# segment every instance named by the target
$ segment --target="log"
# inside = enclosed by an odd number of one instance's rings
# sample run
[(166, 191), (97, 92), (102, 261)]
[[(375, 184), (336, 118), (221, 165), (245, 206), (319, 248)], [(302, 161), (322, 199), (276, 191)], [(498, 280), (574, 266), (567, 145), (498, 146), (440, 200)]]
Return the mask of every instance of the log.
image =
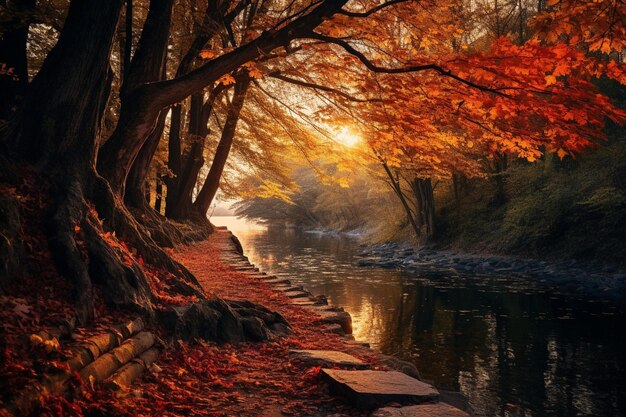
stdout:
[(89, 381), (93, 378), (93, 382), (101, 382), (105, 380), (109, 377), (123, 365), (127, 363), (140, 354), (152, 347), (155, 341), (154, 335), (149, 332), (140, 332), (135, 336), (127, 340), (120, 346), (103, 355), (82, 369), (79, 374), (85, 381)]
[(144, 326), (142, 319), (139, 318), (126, 324), (116, 326), (109, 332), (93, 336), (85, 340), (85, 342), (74, 350), (74, 355), (68, 362), (71, 372), (77, 371), (83, 368), (95, 360), (102, 355), (114, 348), (120, 345), (122, 341), (143, 330)]
[(145, 370), (149, 369), (151, 365), (158, 359), (159, 349), (153, 347), (144, 352), (137, 358), (136, 358), (119, 369), (109, 380), (106, 385), (109, 388), (113, 390), (117, 390), (128, 387), (133, 384), (136, 379), (142, 375)]

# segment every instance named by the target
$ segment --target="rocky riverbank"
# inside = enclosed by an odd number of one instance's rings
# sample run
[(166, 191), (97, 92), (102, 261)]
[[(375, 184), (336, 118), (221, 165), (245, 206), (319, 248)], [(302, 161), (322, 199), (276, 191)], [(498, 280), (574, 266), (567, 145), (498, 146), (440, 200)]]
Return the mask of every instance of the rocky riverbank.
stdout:
[(429, 249), (418, 250), (407, 244), (392, 243), (373, 245), (364, 245), (357, 264), (361, 267), (377, 267), (401, 269), (411, 273), (447, 274), (502, 275), (527, 279), (557, 290), (595, 297), (626, 301), (626, 273), (612, 266), (599, 264), (584, 264), (575, 260), (566, 260), (555, 262), (499, 256), (485, 256), (447, 251), (437, 251)]

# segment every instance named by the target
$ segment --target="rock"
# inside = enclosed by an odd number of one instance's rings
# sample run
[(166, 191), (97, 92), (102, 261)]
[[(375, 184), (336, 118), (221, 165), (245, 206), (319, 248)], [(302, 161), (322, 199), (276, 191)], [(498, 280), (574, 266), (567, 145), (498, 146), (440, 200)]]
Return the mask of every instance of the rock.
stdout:
[(323, 323), (336, 324), (340, 325), (344, 333), (348, 334), (352, 334), (352, 320), (350, 314), (346, 312), (342, 311), (315, 311), (320, 317), (320, 321)]
[(259, 341), (269, 339), (274, 325), (278, 324), (276, 332), (283, 334), (288, 333), (288, 323), (281, 315), (262, 306), (245, 301), (232, 301), (226, 302), (220, 299), (205, 300), (186, 306), (176, 307), (160, 313), (159, 319), (174, 339), (191, 340), (196, 338), (223, 343), (238, 343), (246, 340)]
[(292, 299), (292, 304), (304, 307), (315, 306), (319, 305), (314, 301), (308, 298), (295, 298), (297, 299)]
[(264, 282), (269, 284), (272, 285), (279, 285), (281, 284), (286, 285), (290, 285), (291, 283), (291, 281), (287, 279), (277, 278), (273, 279), (269, 279), (263, 280)]
[(270, 328), (274, 334), (281, 337), (289, 335), (291, 332), (291, 330), (289, 326), (285, 324), (281, 323), (273, 323)]
[(369, 365), (361, 360), (343, 352), (324, 350), (290, 350), (290, 356), (293, 358), (303, 362), (308, 366), (341, 367), (348, 367), (356, 369), (368, 369)]
[(422, 380), (418, 370), (415, 365), (411, 363), (397, 358), (393, 356), (378, 354), (380, 364), (384, 365), (390, 368), (403, 373), (419, 380)]
[(471, 417), (466, 413), (450, 405), (443, 403), (429, 403), (419, 405), (400, 407), (387, 407), (381, 408), (373, 412), (369, 417)]
[(340, 335), (345, 335), (345, 333), (343, 330), (342, 326), (338, 324), (330, 324), (323, 327), (326, 332), (337, 334)]
[(354, 405), (360, 408), (373, 408), (390, 402), (407, 403), (418, 403), (438, 400), (439, 392), (432, 386), (402, 373), (393, 371), (373, 371), (369, 370), (353, 371), (326, 369), (322, 369), (322, 377), (329, 382), (331, 392), (344, 396)]
[(293, 299), (300, 298), (304, 298), (310, 296), (311, 294), (307, 292), (299, 291), (286, 291), (282, 293), (289, 298)]
[(247, 317), (243, 317), (241, 321), (246, 339), (254, 341), (261, 341), (269, 339), (268, 333), (263, 320), (257, 317), (251, 316)]

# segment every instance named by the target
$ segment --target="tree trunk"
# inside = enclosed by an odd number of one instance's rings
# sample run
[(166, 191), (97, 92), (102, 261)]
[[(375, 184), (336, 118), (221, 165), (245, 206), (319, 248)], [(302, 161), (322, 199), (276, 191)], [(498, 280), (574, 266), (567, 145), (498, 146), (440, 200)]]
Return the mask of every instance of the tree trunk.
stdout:
[(166, 181), (167, 189), (165, 212), (166, 217), (173, 217), (173, 209), (176, 205), (176, 201), (178, 197), (178, 184), (181, 173), (182, 161), (182, 151), (180, 134), (182, 121), (182, 104), (177, 104), (172, 107), (170, 122), (170, 128), (168, 144), (168, 168), (170, 172)]
[[(20, 21), (12, 22), (5, 22), (6, 27), (0, 37), (0, 119), (9, 120), (13, 114), (21, 98), (25, 93), (28, 86), (28, 72), (27, 51), (26, 51), (29, 28), (29, 23), (27, 19), (21, 19)], [(34, 9), (35, 5), (35, 0), (20, 0), (10, 2), (5, 6), (7, 13), (18, 13), (22, 15)]]
[(505, 177), (505, 173), (508, 168), (508, 155), (505, 153), (497, 153), (494, 157), (493, 169), (494, 175), (492, 177), (495, 183), (496, 191), (495, 189), (494, 203), (498, 205), (504, 204), (506, 201), (506, 193), (505, 188), (506, 184)]
[(123, 82), (126, 82), (131, 66), (132, 49), (133, 41), (133, 0), (126, 0), (125, 21), (125, 39), (123, 52), (122, 67), (122, 77)]
[(424, 229), (423, 237), (428, 240), (433, 237), (435, 233), (435, 203), (431, 178), (419, 178), (415, 177), (412, 186), (414, 192), (417, 204), (417, 215), (420, 219), (420, 226)]
[[(133, 99), (132, 91), (141, 85), (163, 79), (165, 75), (165, 67), (173, 4), (173, 0), (151, 0), (148, 15), (137, 48), (125, 77), (120, 93), (123, 108), (132, 104)], [(157, 143), (144, 143), (135, 155), (129, 165), (122, 184), (117, 184), (118, 188), (113, 189), (123, 197), (125, 193), (125, 184), (130, 170), (137, 159), (139, 165), (136, 169), (136, 176), (144, 176), (141, 178), (135, 178), (131, 183), (137, 187), (132, 193), (134, 195), (130, 202), (137, 203), (137, 207), (145, 208), (144, 200), (136, 197), (143, 192), (143, 182), (147, 173), (147, 169), (156, 149), (161, 135), (159, 129), (160, 120), (164, 121), (165, 115), (158, 117), (150, 132), (146, 141), (150, 138)], [(103, 145), (98, 164), (98, 171), (108, 178), (117, 168), (117, 161), (111, 157), (111, 144), (114, 140), (115, 132), (113, 137)], [(138, 158), (141, 151), (146, 153)]]
[(156, 127), (142, 148), (133, 165), (129, 173), (126, 185), (125, 202), (131, 206), (143, 210), (149, 210), (148, 203), (145, 197), (146, 193), (145, 185), (147, 176), (149, 172), (150, 166), (159, 144), (163, 133), (167, 112), (163, 111), (159, 117)]
[(388, 165), (382, 158), (383, 157), (378, 156), (378, 158), (389, 179), (389, 183), (392, 189), (396, 195), (399, 199), (405, 211), (405, 213), (410, 224), (415, 233), (417, 239), (419, 239), (421, 235), (421, 230), (419, 222), (420, 218), (413, 213), (405, 195), (398, 180), (395, 178)]
[[(23, 107), (8, 129), (7, 142), (12, 159), (31, 162), (49, 185), (49, 210), (43, 221), (51, 252), (58, 270), (73, 283), (73, 296), (79, 320), (83, 323), (93, 316), (93, 300), (92, 283), (101, 287), (105, 301), (111, 305), (131, 307), (148, 313), (152, 311), (153, 294), (141, 266), (132, 260), (124, 259), (124, 254), (103, 239), (102, 218), (107, 231), (113, 230), (149, 264), (167, 271), (191, 283), (196, 279), (181, 265), (175, 262), (146, 235), (114, 194), (105, 180), (97, 175), (95, 168), (95, 157), (99, 136), (99, 127), (106, 104), (112, 78), (109, 63), (113, 40), (123, 1), (111, 0), (102, 3), (80, 0), (71, 1), (64, 27), (58, 42), (49, 54), (40, 71), (31, 84)], [(95, 216), (87, 201), (93, 202), (99, 217)], [(192, 293), (198, 292), (182, 282), (182, 286)]]
[(212, 164), (204, 184), (194, 204), (194, 206), (201, 218), (205, 218), (207, 212), (217, 192), (223, 171), (233, 142), (240, 113), (243, 107), (247, 90), (250, 84), (250, 77), (246, 74), (242, 74), (238, 79), (235, 87), (232, 102), (229, 107), (222, 133)]
[(113, 0), (100, 4), (84, 1), (72, 1), (64, 27), (58, 42), (47, 57), (40, 71), (33, 81), (23, 107), (8, 130), (7, 141), (13, 154), (18, 158), (35, 163), (44, 171), (53, 182), (51, 208), (46, 230), (57, 267), (74, 283), (73, 299), (80, 308), (79, 318), (85, 322), (93, 313), (92, 287), (89, 272), (74, 238), (76, 226), (84, 228), (87, 219), (84, 201), (84, 193), (95, 173), (93, 165), (98, 139), (98, 128), (104, 108), (102, 104), (109, 91), (109, 59), (113, 36), (122, 6), (122, 0)]
[(158, 174), (157, 172), (156, 184), (155, 197), (155, 206), (154, 208), (157, 213), (161, 214), (162, 212), (163, 190), (163, 179), (159, 172)]
[(193, 141), (185, 161), (184, 167), (181, 171), (177, 183), (177, 196), (172, 196), (171, 202), (170, 217), (177, 219), (189, 219), (193, 212), (192, 202), (193, 190), (198, 180), (198, 176), (204, 163), (204, 150), (207, 136), (209, 132), (208, 126), (208, 122), (212, 112), (215, 100), (219, 97), (220, 93), (226, 89), (221, 84), (212, 90), (208, 99), (204, 103), (202, 102), (204, 94), (196, 94), (192, 96), (190, 113), (189, 134)]
[[(180, 188), (180, 184), (183, 171), (181, 137), (181, 130), (183, 126), (182, 107), (179, 103), (172, 107), (168, 148), (168, 167), (170, 171), (170, 176), (167, 181), (166, 216), (172, 218), (186, 217), (192, 201), (189, 201), (186, 207), (182, 207)], [(237, 16), (239, 8), (243, 6), (243, 1), (225, 17), (224, 15), (228, 7), (228, 1), (217, 4), (208, 1), (207, 7), (202, 24), (193, 31), (197, 33), (190, 47), (181, 60), (176, 74), (177, 78), (190, 72), (196, 59), (203, 47), (222, 29), (224, 25), (228, 24)]]

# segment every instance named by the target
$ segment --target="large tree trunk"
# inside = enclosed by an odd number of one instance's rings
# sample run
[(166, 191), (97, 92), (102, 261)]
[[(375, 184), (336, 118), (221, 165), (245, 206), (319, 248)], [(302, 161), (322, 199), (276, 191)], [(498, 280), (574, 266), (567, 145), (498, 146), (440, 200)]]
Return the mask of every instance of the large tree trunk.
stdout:
[(11, 150), (18, 158), (35, 163), (51, 178), (54, 199), (51, 203), (50, 216), (47, 225), (50, 247), (59, 269), (74, 282), (74, 301), (81, 307), (79, 317), (84, 321), (93, 314), (93, 301), (90, 274), (75, 241), (75, 227), (92, 230), (86, 214), (85, 191), (95, 179), (94, 161), (98, 138), (98, 129), (109, 88), (109, 57), (113, 37), (123, 0), (112, 0), (99, 5), (86, 1), (72, 1), (59, 41), (46, 59), (39, 73), (34, 79), (22, 109), (10, 127), (6, 138)]
[(27, 42), (29, 27), (28, 19), (24, 19), (24, 15), (35, 8), (35, 0), (20, 0), (10, 2), (2, 7), (8, 15), (14, 14), (22, 19), (15, 18), (15, 22), (5, 22), (5, 27), (0, 37), (0, 80), (0, 119), (9, 120), (18, 104), (20, 98), (25, 94), (28, 84)]
[(125, 209), (122, 203), (112, 192), (107, 182), (95, 172), (95, 156), (99, 138), (99, 127), (110, 89), (111, 77), (109, 62), (114, 34), (122, 6), (122, 0), (110, 0), (102, 3), (82, 0), (73, 0), (62, 33), (31, 85), (23, 107), (9, 128), (6, 139), (12, 159), (31, 162), (49, 183), (49, 212), (44, 221), (51, 251), (58, 269), (73, 282), (73, 298), (77, 307), (79, 319), (84, 322), (93, 315), (93, 282), (100, 286), (105, 299), (109, 304), (131, 307), (147, 312), (152, 311), (152, 292), (140, 265), (122, 257), (125, 255), (104, 240), (101, 222), (90, 209), (88, 201), (93, 203), (107, 230), (115, 230), (118, 237), (124, 239), (130, 247), (135, 248), (147, 263), (166, 270), (191, 282), (195, 279), (186, 269), (169, 258), (140, 228)]
[(228, 109), (227, 116), (211, 167), (204, 184), (194, 203), (195, 208), (202, 219), (206, 217), (206, 214), (217, 192), (223, 171), (227, 161), (235, 135), (240, 113), (243, 107), (247, 91), (250, 84), (250, 77), (246, 74), (242, 74), (237, 80), (232, 101)]

